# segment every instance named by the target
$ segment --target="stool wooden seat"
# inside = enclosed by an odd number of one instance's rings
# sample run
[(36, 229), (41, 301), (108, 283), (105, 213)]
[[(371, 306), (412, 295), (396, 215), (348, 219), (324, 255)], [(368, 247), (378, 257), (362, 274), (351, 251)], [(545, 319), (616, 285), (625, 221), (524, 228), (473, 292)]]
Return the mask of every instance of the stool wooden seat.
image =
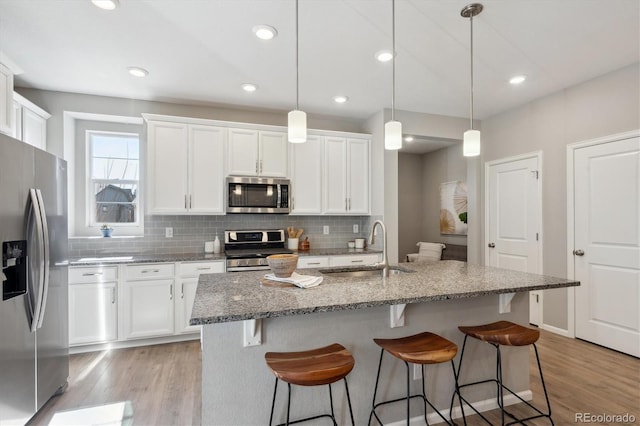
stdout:
[[(374, 416), (379, 424), (383, 424), (376, 411), (377, 407), (382, 405), (406, 400), (407, 426), (410, 420), (410, 399), (418, 397), (422, 399), (424, 404), (424, 414), (425, 422), (429, 424), (427, 417), (427, 404), (448, 424), (453, 424), (442, 415), (427, 398), (425, 388), (425, 382), (424, 365), (451, 362), (454, 378), (456, 378), (455, 366), (453, 360), (457, 353), (458, 348), (456, 344), (436, 334), (428, 332), (423, 332), (415, 335), (392, 339), (373, 339), (376, 344), (381, 347), (381, 352), (372, 405), (368, 425)], [(375, 403), (383, 356), (385, 351), (404, 362), (406, 366), (407, 378), (406, 376), (407, 393), (406, 397)], [(421, 365), (422, 381), (422, 394), (410, 395), (410, 372), (409, 363)], [(457, 385), (454, 395), (458, 392)]]
[[(539, 338), (540, 334), (539, 330), (526, 327), (507, 321), (499, 321), (493, 323), (474, 326), (458, 326), (459, 330), (465, 334), (464, 341), (461, 353), (456, 381), (459, 377), (467, 341), (469, 337), (491, 344), (496, 350), (496, 377), (484, 380), (458, 385), (459, 390), (469, 386), (479, 385), (488, 383), (495, 384), (497, 392), (496, 398), (501, 414), (501, 425), (523, 424), (530, 420), (543, 417), (548, 419), (552, 425), (554, 424), (551, 414), (551, 408), (542, 372), (538, 351), (535, 343)], [(501, 346), (528, 346), (533, 345), (548, 412), (543, 412), (523, 398), (503, 384)], [(525, 418), (518, 418), (506, 410), (504, 404), (504, 391), (508, 392), (533, 410), (535, 414)], [(462, 401), (484, 420), (489, 424), (493, 424), (458, 392), (458, 396), (463, 419), (465, 416)], [(510, 417), (514, 421), (505, 424), (505, 415)], [(452, 397), (450, 409), (452, 412), (454, 403), (454, 397)]]
[(536, 342), (539, 338), (540, 334), (539, 330), (529, 328), (507, 321), (500, 321), (489, 324), (476, 326), (458, 326), (459, 330), (466, 335), (487, 342), (507, 346), (527, 346)]
[(394, 339), (373, 339), (376, 344), (394, 356), (406, 362), (418, 364), (433, 364), (446, 362), (454, 358), (457, 353), (457, 345), (450, 341), (436, 334), (428, 332), (424, 332), (416, 335)]
[[(333, 424), (337, 424), (334, 412), (331, 384), (340, 380), (344, 380), (347, 399), (352, 425), (355, 425), (351, 404), (346, 376), (352, 371), (355, 361), (351, 353), (342, 345), (335, 343), (325, 347), (303, 351), (291, 352), (269, 352), (265, 354), (265, 360), (267, 365), (276, 377), (269, 425), (272, 425), (278, 383), (278, 379), (286, 382), (288, 386), (287, 412), (285, 425), (326, 417), (332, 418)], [(324, 414), (293, 421), (289, 420), (291, 397), (291, 384), (303, 386), (311, 386), (328, 385), (331, 408), (331, 414)]]

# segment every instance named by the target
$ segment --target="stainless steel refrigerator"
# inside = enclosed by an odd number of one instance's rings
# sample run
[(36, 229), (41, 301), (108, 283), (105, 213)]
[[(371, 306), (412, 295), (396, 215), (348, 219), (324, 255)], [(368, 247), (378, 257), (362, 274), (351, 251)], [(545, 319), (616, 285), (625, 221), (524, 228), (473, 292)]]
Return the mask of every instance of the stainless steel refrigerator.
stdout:
[(24, 424), (55, 394), (66, 389), (69, 372), (68, 339), (68, 288), (67, 183), (66, 162), (46, 152), (4, 135), (0, 134), (0, 242), (2, 246), (2, 267), (0, 275), (3, 296), (0, 302), (0, 425)]

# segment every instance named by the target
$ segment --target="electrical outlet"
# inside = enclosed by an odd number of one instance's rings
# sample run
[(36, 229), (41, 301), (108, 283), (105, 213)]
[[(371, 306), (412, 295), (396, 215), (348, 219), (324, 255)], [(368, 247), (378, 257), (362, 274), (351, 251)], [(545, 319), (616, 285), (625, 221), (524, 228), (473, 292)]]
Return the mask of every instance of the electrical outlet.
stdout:
[(355, 234), (359, 233), (359, 226), (358, 224), (354, 224), (353, 227), (353, 233)]
[(173, 238), (173, 228), (171, 227), (166, 227), (165, 230), (165, 237), (168, 238)]
[(323, 234), (325, 235), (329, 235), (330, 231), (330, 229), (328, 225), (324, 225), (326, 226), (323, 226)]
[(413, 364), (413, 380), (421, 380), (422, 378), (422, 364)]

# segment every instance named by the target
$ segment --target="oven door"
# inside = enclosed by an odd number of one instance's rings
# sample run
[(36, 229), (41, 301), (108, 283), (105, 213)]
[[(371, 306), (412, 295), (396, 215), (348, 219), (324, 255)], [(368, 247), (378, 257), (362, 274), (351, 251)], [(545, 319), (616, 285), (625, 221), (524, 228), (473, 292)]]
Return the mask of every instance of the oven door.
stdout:
[(272, 179), (245, 177), (229, 177), (227, 180), (227, 213), (289, 213), (289, 181), (281, 179)]

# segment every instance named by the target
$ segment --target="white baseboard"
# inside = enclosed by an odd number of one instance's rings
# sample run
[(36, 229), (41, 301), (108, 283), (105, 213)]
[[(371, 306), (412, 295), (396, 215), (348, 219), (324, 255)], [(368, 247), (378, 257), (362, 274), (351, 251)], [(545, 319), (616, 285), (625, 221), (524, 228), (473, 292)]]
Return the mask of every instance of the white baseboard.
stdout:
[[(496, 409), (498, 408), (497, 400), (493, 398), (473, 403), (474, 408), (480, 412), (484, 412)], [(505, 406), (513, 405), (522, 402), (513, 395), (509, 394), (504, 396), (504, 400)], [(430, 424), (442, 423), (444, 421), (437, 413), (431, 412), (427, 417)], [(527, 390), (525, 391), (517, 392), (517, 395), (526, 401), (531, 401), (533, 397), (531, 390)], [(424, 416), (421, 414), (410, 419), (410, 425), (424, 425)], [(385, 426), (406, 426), (406, 420), (401, 420), (395, 422), (386, 424)], [(461, 418), (461, 413), (460, 408), (456, 406), (453, 411), (453, 419)], [(465, 403), (465, 413), (468, 415), (476, 413)], [(440, 411), (445, 418), (449, 418), (449, 409), (445, 409)], [(457, 399), (455, 404), (458, 404)]]
[(573, 338), (574, 337), (570, 335), (569, 330), (560, 328), (546, 324), (542, 324), (541, 328), (544, 330), (549, 331), (555, 334), (561, 335), (561, 336)]
[(168, 343), (196, 340), (200, 340), (200, 333), (189, 333), (191, 334), (186, 334), (154, 338), (119, 341), (97, 344), (75, 346), (69, 347), (69, 354), (75, 354), (115, 349), (117, 349), (144, 346)]

